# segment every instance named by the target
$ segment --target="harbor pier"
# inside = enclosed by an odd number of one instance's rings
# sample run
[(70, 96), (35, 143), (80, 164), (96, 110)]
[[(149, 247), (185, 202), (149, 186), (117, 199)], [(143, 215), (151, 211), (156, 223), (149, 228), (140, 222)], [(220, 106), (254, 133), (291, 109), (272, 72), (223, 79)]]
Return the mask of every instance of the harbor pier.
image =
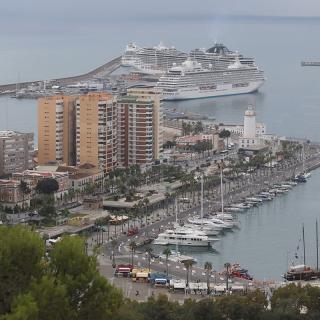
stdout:
[[(83, 81), (94, 78), (107, 76), (120, 67), (121, 63), (121, 57), (118, 57), (106, 63), (87, 73), (80, 75), (61, 78), (53, 79), (50, 80), (51, 85), (61, 86), (64, 85), (68, 85), (77, 82)], [(42, 82), (45, 80), (36, 80), (32, 81), (28, 81), (26, 82), (6, 84), (0, 85), (0, 94), (14, 91), (18, 86), (20, 90), (21, 89), (26, 88), (34, 83)]]

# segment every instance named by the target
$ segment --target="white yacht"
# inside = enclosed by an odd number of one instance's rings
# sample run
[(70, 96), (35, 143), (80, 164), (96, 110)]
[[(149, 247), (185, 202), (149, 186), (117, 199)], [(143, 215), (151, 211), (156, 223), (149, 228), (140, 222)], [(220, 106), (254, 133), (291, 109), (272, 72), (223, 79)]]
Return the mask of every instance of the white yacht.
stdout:
[[(177, 262), (181, 263), (188, 260), (188, 261), (192, 261), (197, 262), (197, 259), (193, 257), (186, 255), (182, 254), (178, 251), (173, 250), (169, 250), (171, 251), (171, 255), (168, 256), (168, 260), (170, 261)], [(160, 258), (165, 260), (167, 258), (163, 253), (162, 255), (161, 253)]]
[(154, 244), (157, 245), (169, 245), (190, 246), (205, 247), (209, 247), (211, 246), (211, 242), (209, 238), (207, 236), (195, 233), (191, 233), (187, 232), (184, 230), (167, 230), (164, 232), (159, 234), (157, 238), (154, 240)]
[[(219, 224), (225, 229), (232, 229), (234, 226), (234, 221), (223, 220), (217, 217), (211, 217), (208, 219), (214, 222), (214, 223)], [(224, 213), (223, 214), (224, 216)]]
[(261, 203), (263, 200), (259, 198), (255, 197), (250, 197), (246, 198), (246, 201), (256, 203)]
[(216, 229), (215, 228), (208, 225), (197, 225), (189, 223), (185, 223), (184, 226), (193, 230), (202, 231), (208, 236), (211, 237), (211, 236), (215, 236), (219, 235), (220, 231)]
[(160, 77), (156, 87), (162, 91), (162, 96), (163, 100), (179, 100), (200, 98), (249, 93), (258, 90), (263, 84), (265, 79), (262, 71), (255, 66), (244, 65), (238, 60), (224, 69), (215, 69), (211, 66), (206, 70), (196, 61), (189, 58), (179, 66), (174, 66), (165, 74)]
[(202, 219), (198, 217), (190, 217), (192, 218), (188, 218), (188, 222), (192, 224), (194, 224), (200, 226), (209, 226), (214, 228), (215, 230), (220, 231), (221, 231), (226, 228), (225, 224), (222, 222), (218, 222), (220, 223), (215, 222), (211, 219), (204, 218)]
[(214, 216), (218, 219), (222, 220), (222, 221), (227, 223), (231, 225), (233, 226), (231, 227), (239, 227), (239, 223), (237, 220), (236, 222), (234, 218), (231, 214), (225, 213), (218, 213)]

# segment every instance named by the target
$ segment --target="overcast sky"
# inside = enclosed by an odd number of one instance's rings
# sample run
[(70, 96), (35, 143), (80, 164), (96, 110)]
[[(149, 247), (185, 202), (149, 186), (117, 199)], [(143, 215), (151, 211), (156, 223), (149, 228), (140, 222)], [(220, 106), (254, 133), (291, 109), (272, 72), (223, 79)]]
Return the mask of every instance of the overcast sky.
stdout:
[(61, 18), (65, 18), (70, 15), (74, 17), (83, 17), (88, 16), (92, 19), (95, 15), (100, 16), (104, 15), (109, 16), (114, 14), (128, 16), (162, 15), (171, 14), (177, 15), (202, 14), (228, 14), (263, 15), (298, 16), (320, 16), (320, 0), (196, 0), (119, 0), (115, 1), (111, 0), (0, 0), (0, 15), (1, 19), (17, 16), (28, 18), (34, 17), (36, 14), (40, 14), (44, 17), (51, 17), (57, 15)]

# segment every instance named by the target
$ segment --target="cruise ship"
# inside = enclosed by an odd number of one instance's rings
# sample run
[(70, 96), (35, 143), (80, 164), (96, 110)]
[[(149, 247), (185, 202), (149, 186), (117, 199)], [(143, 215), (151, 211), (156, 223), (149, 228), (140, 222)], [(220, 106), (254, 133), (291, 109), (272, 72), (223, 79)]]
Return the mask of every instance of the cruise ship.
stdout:
[(189, 53), (189, 57), (198, 62), (201, 63), (202, 67), (207, 68), (212, 67), (218, 69), (226, 69), (229, 65), (233, 64), (238, 59), (243, 65), (247, 65), (252, 66), (256, 64), (253, 58), (245, 57), (237, 52), (231, 51), (225, 46), (217, 43), (214, 46), (207, 50), (203, 49), (194, 49)]
[(263, 71), (253, 64), (242, 64), (238, 58), (224, 69), (215, 68), (211, 65), (207, 68), (203, 68), (201, 64), (190, 57), (179, 66), (175, 65), (171, 68), (163, 75), (159, 79), (157, 86), (162, 92), (162, 100), (180, 100), (202, 98), (215, 97), (229, 95), (250, 93), (259, 89), (263, 84), (265, 80)]
[(158, 46), (152, 47), (141, 47), (134, 43), (129, 43), (126, 47), (126, 49), (122, 56), (122, 66), (127, 66), (136, 68), (139, 71), (143, 73), (156, 74), (167, 72), (174, 64), (178, 66), (180, 65), (189, 57), (198, 62), (201, 63), (204, 68), (212, 67), (218, 69), (224, 69), (235, 62), (238, 58), (241, 64), (253, 66), (255, 65), (254, 59), (252, 58), (245, 57), (237, 52), (232, 51), (222, 44), (216, 44), (207, 50), (203, 49), (194, 49), (188, 53), (180, 51), (172, 47), (166, 47), (161, 42)]
[(130, 67), (134, 67), (139, 71), (143, 73), (152, 74), (157, 74), (166, 72), (175, 63), (180, 64), (188, 58), (188, 54), (178, 50), (173, 47), (166, 47), (161, 42), (158, 46), (152, 47), (140, 47), (134, 43), (130, 43), (126, 46), (126, 50), (122, 56), (121, 62), (122, 66)]

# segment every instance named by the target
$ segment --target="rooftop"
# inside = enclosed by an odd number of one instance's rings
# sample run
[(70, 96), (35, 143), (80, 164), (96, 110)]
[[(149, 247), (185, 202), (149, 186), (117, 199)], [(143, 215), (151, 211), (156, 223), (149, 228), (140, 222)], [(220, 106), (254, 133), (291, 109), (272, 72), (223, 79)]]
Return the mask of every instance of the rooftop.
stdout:
[(30, 133), (23, 133), (16, 131), (8, 130), (4, 130), (6, 131), (0, 131), (0, 138), (8, 138), (13, 136), (27, 134), (32, 134)]

